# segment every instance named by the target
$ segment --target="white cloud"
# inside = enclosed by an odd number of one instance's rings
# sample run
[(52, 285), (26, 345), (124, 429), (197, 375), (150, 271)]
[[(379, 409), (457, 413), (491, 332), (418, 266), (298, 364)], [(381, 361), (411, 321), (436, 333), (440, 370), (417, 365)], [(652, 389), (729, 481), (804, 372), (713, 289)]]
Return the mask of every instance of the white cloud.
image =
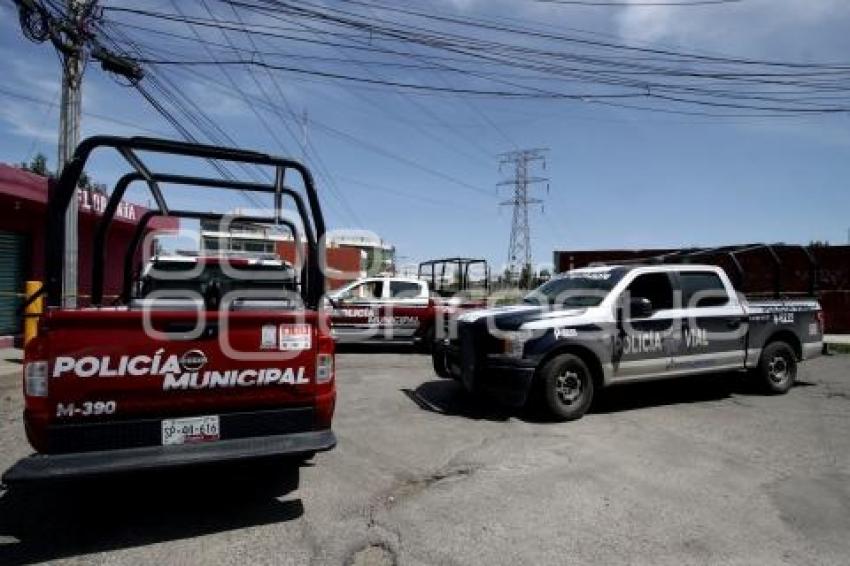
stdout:
[[(669, 44), (695, 51), (708, 50), (726, 54), (780, 58), (835, 60), (835, 45), (846, 41), (846, 26), (850, 20), (850, 3), (845, 0), (748, 0), (738, 3), (698, 7), (635, 6), (622, 9), (614, 17), (619, 34), (627, 41), (634, 43)], [(643, 0), (628, 0), (635, 4)]]
[(0, 109), (0, 119), (8, 124), (12, 135), (23, 137), (28, 140), (35, 140), (52, 143), (56, 143), (58, 134), (55, 124), (45, 115), (43, 107), (24, 104), (4, 104)]

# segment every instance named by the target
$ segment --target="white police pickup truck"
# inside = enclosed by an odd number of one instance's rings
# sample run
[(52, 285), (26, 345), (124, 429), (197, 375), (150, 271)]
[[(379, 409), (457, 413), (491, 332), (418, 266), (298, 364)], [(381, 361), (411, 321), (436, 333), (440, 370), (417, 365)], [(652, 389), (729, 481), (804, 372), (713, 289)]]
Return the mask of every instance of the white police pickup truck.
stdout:
[(556, 277), (528, 294), (521, 305), (475, 310), (461, 315), (455, 332), (433, 351), (434, 367), (439, 375), (461, 380), (470, 392), (487, 394), (508, 405), (523, 405), (538, 387), (549, 415), (558, 420), (577, 420), (587, 411), (598, 388), (621, 383), (723, 371), (748, 370), (757, 376), (768, 393), (786, 393), (796, 380), (797, 363), (822, 353), (823, 317), (817, 300), (778, 300), (750, 302), (737, 293), (723, 269), (711, 265), (678, 265), (626, 265), (577, 269)]
[(453, 296), (447, 297), (431, 292), (428, 282), (412, 278), (398, 277), (369, 277), (351, 283), (327, 295), (333, 335), (337, 343), (396, 342), (415, 344), (429, 352), (435, 340), (435, 324), (442, 326), (443, 322), (460, 311), (485, 306), (484, 300), (460, 292)]

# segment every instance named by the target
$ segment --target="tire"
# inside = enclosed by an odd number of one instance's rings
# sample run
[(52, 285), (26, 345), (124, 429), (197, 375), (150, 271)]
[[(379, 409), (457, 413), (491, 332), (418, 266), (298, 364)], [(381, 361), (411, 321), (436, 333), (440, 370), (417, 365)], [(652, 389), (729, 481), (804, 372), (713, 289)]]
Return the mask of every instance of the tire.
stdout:
[(795, 381), (797, 372), (797, 363), (796, 356), (792, 348), (786, 342), (771, 342), (762, 351), (756, 371), (756, 375), (767, 393), (772, 394), (783, 394), (790, 390)]
[(448, 379), (452, 377), (447, 367), (444, 348), (441, 345), (435, 344), (432, 350), (431, 355), (433, 368), (437, 376), (441, 378)]
[(540, 375), (544, 407), (549, 415), (555, 420), (562, 421), (570, 421), (579, 419), (586, 413), (592, 402), (594, 394), (594, 386), (593, 377), (588, 367), (580, 357), (572, 354), (561, 354), (548, 361), (542, 369)]
[(432, 354), (434, 350), (435, 342), (435, 334), (434, 327), (432, 324), (423, 334), (417, 348), (419, 352), (427, 354)]

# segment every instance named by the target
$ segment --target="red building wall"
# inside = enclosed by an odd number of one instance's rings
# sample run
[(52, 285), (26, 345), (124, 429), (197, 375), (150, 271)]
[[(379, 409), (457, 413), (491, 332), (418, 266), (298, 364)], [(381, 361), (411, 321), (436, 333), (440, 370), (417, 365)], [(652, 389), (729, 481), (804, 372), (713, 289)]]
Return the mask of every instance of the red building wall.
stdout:
[[(7, 165), (0, 164), (0, 230), (17, 233), (26, 237), (26, 255), (28, 259), (24, 268), (26, 280), (43, 280), (44, 275), (45, 229), (45, 217), (48, 189), (47, 178)], [(107, 238), (104, 290), (106, 295), (116, 295), (120, 290), (122, 281), (124, 255), (136, 226), (135, 220), (141, 217), (148, 209), (134, 204), (129, 204), (123, 208), (124, 217), (116, 217)], [(78, 251), (79, 291), (83, 304), (91, 288), (92, 248), (95, 227), (100, 216), (100, 206), (86, 206), (92, 200), (86, 198), (80, 212)], [(179, 220), (175, 218), (154, 218), (149, 224), (150, 230), (175, 230), (179, 228)]]
[[(326, 272), (326, 285), (329, 290), (338, 288), (351, 281), (358, 278), (361, 262), (361, 253), (359, 249), (348, 247), (340, 247), (326, 249), (326, 261), (329, 267), (333, 270), (344, 273), (349, 275), (349, 277), (333, 277), (329, 276), (331, 272)], [(277, 245), (277, 252), (282, 259), (294, 264), (296, 263), (296, 251), (294, 242), (279, 242)]]

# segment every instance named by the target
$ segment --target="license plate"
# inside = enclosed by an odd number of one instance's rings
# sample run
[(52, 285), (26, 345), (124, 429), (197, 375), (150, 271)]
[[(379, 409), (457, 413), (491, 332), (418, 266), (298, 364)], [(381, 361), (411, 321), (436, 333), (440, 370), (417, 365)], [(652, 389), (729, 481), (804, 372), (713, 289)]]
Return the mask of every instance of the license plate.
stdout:
[(219, 417), (215, 415), (166, 420), (162, 420), (162, 445), (177, 445), (215, 441), (220, 439), (220, 430)]
[(305, 324), (281, 324), (279, 328), (279, 349), (283, 351), (306, 350), (311, 349), (312, 326)]

